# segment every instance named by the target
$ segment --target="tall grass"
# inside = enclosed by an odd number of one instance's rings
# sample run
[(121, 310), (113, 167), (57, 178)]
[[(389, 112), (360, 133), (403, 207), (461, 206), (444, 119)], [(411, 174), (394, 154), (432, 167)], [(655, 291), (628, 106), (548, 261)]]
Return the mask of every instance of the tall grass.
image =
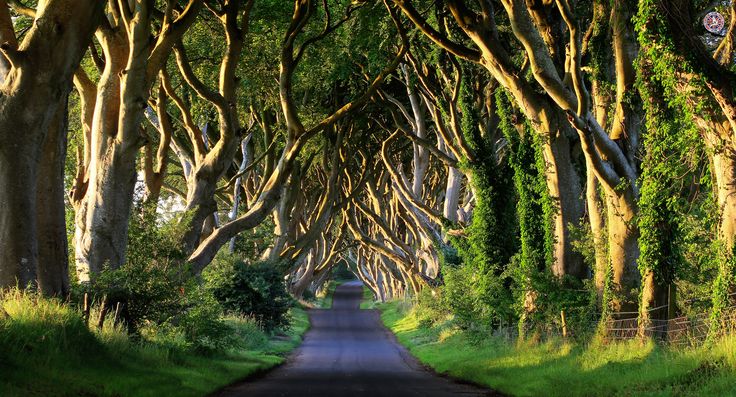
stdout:
[[(202, 355), (182, 348), (171, 333), (158, 332), (154, 329), (144, 330), (141, 337), (130, 337), (122, 326), (109, 319), (102, 329), (86, 325), (79, 311), (57, 299), (50, 299), (31, 293), (12, 290), (0, 294), (0, 396), (73, 396), (84, 395), (107, 396), (160, 396), (164, 395), (197, 396), (205, 395), (238, 379), (282, 362), (284, 354), (298, 345), (308, 325), (306, 313), (298, 308), (292, 310), (295, 326), (276, 341), (260, 329), (253, 319), (232, 317), (224, 319), (233, 329), (238, 342), (230, 350), (207, 355)], [(91, 318), (98, 318), (94, 309)]]
[(515, 343), (488, 335), (463, 331), (445, 322), (431, 324), (422, 321), (415, 310), (407, 309), (405, 302), (391, 302), (381, 306), (383, 322), (397, 334), (398, 339), (419, 359), (439, 372), (480, 384), (513, 396), (736, 396), (736, 336), (732, 335), (717, 340), (705, 346), (685, 348), (671, 348), (651, 342), (629, 341), (605, 344), (595, 340), (587, 343), (555, 339), (543, 343), (519, 342)]

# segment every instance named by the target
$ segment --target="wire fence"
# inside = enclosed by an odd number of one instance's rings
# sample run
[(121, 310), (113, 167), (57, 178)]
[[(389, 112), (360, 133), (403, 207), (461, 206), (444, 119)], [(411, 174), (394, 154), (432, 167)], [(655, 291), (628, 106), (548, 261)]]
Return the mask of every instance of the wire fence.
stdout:
[(637, 318), (631, 318), (607, 320), (605, 324), (605, 337), (610, 340), (624, 340), (640, 338), (652, 338), (671, 345), (680, 346), (693, 346), (701, 344), (710, 336), (720, 333), (734, 333), (736, 329), (736, 305), (723, 311), (717, 320), (713, 319), (711, 313), (701, 313), (691, 316), (682, 316), (669, 319), (652, 319), (644, 320)]
[[(520, 337), (520, 330), (527, 337), (531, 336), (541, 339), (564, 338), (595, 334), (598, 331), (606, 341), (619, 341), (637, 339), (653, 339), (674, 346), (683, 347), (701, 345), (711, 336), (730, 334), (736, 334), (736, 306), (728, 307), (721, 312), (716, 321), (710, 311), (688, 316), (681, 316), (665, 319), (670, 312), (668, 304), (648, 310), (650, 319), (641, 319), (638, 312), (620, 312), (615, 314), (615, 318), (602, 319), (600, 314), (569, 313), (561, 312), (558, 319), (542, 323), (522, 322), (524, 326), (520, 328), (518, 323), (498, 323), (493, 328), (493, 336), (513, 341)], [(730, 295), (732, 302), (736, 297), (735, 293)]]

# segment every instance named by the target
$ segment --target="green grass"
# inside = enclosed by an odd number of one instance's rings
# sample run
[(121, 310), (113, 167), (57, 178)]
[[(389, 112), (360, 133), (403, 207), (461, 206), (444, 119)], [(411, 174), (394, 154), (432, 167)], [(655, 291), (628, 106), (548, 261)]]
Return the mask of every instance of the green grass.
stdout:
[(330, 309), (332, 306), (334, 292), (338, 285), (342, 283), (342, 281), (332, 280), (328, 282), (326, 287), (322, 289), (321, 293), (318, 294), (314, 302), (314, 306), (317, 308), (326, 309)]
[(56, 301), (17, 293), (0, 296), (0, 396), (8, 397), (15, 396), (203, 396), (238, 380), (283, 362), (285, 355), (301, 342), (301, 336), (309, 326), (307, 313), (301, 308), (292, 309), (293, 327), (286, 333), (268, 338), (251, 320), (232, 318), (227, 320), (234, 328), (238, 336), (244, 338), (242, 345), (227, 352), (203, 355), (151, 342), (131, 340), (121, 328), (108, 326), (100, 331), (86, 327), (78, 312)]
[(486, 338), (472, 337), (446, 323), (432, 326), (422, 326), (406, 303), (394, 301), (380, 306), (384, 323), (396, 334), (399, 341), (421, 361), (439, 372), (492, 388), (508, 395), (525, 396), (736, 396), (736, 336), (732, 336), (705, 347), (678, 350), (665, 348), (652, 343), (634, 341), (604, 345), (593, 343), (585, 345), (556, 341), (539, 344), (516, 345), (491, 337)]
[(363, 286), (363, 299), (360, 306), (360, 309), (375, 309), (377, 304), (374, 293), (368, 288), (365, 286)]

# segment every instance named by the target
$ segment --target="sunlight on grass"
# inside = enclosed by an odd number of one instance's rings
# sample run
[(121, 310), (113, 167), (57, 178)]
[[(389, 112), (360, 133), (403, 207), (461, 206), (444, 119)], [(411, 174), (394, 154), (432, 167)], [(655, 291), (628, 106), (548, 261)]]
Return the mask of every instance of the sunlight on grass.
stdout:
[(366, 310), (375, 309), (378, 303), (374, 294), (368, 287), (363, 286), (363, 298), (360, 305), (360, 309)]
[(720, 340), (709, 346), (678, 350), (661, 347), (651, 342), (630, 341), (610, 344), (592, 343), (583, 345), (561, 340), (552, 340), (540, 344), (528, 343), (511, 343), (503, 339), (470, 333), (442, 324), (424, 328), (403, 300), (380, 305), (383, 321), (397, 336), (398, 340), (410, 350), (418, 359), (438, 372), (486, 386), (507, 394), (519, 396), (736, 396), (736, 338), (731, 337)]
[(644, 343), (634, 340), (629, 341), (623, 341), (607, 345), (597, 346), (591, 346), (580, 353), (579, 362), (583, 371), (591, 371), (612, 363), (641, 362), (654, 352), (656, 345), (651, 341)]
[(250, 318), (230, 317), (225, 320), (245, 343), (228, 351), (206, 355), (185, 351), (159, 343), (131, 340), (123, 327), (108, 320), (102, 330), (85, 324), (80, 313), (57, 300), (12, 291), (0, 297), (0, 396), (76, 396), (83, 395), (106, 396), (202, 396), (230, 383), (283, 362), (284, 356), (301, 342), (301, 337), (309, 326), (308, 314), (301, 308), (291, 308), (292, 326), (288, 331), (270, 339)]

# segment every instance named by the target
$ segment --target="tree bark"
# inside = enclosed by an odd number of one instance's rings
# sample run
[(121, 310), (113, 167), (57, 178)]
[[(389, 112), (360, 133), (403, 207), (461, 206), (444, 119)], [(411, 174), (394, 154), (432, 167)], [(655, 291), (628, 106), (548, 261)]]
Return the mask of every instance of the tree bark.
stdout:
[(64, 175), (67, 143), (68, 113), (67, 96), (62, 100), (52, 121), (44, 144), (36, 186), (38, 250), (39, 254), (38, 271), (38, 284), (42, 292), (48, 296), (66, 296), (70, 289), (68, 246), (67, 241)]
[(123, 264), (127, 242), (128, 222), (136, 176), (135, 167), (139, 145), (119, 140), (119, 130), (122, 117), (121, 109), (124, 105), (122, 76), (127, 64), (130, 50), (124, 32), (119, 30), (114, 32), (99, 32), (98, 37), (105, 55), (105, 67), (98, 83), (91, 135), (91, 157), (89, 167), (89, 181), (83, 202), (77, 212), (77, 216), (84, 216), (84, 220), (77, 219), (77, 227), (82, 229), (76, 232), (75, 252), (77, 275), (80, 282), (89, 282), (91, 276), (100, 272), (106, 264), (115, 269)]
[(612, 283), (617, 295), (612, 302), (614, 310), (618, 312), (635, 312), (637, 308), (638, 293), (637, 289), (641, 284), (641, 277), (638, 267), (639, 249), (638, 238), (639, 234), (636, 222), (637, 208), (635, 200), (631, 197), (626, 197), (626, 193), (620, 193), (608, 191), (607, 198), (608, 249), (612, 268)]
[(154, 13), (152, 1), (139, 1), (132, 4), (121, 2), (117, 4), (110, 3), (110, 7), (119, 7), (109, 16), (110, 22), (97, 33), (105, 54), (105, 68), (98, 84), (98, 93), (92, 135), (92, 159), (90, 163), (90, 180), (85, 199), (85, 214), (84, 231), (80, 233), (81, 243), (76, 249), (78, 279), (83, 282), (89, 281), (90, 275), (99, 272), (106, 266), (115, 269), (124, 264), (128, 238), (128, 226), (137, 174), (136, 161), (139, 150), (146, 142), (141, 125), (152, 86), (174, 47), (194, 21), (202, 5), (202, 0), (190, 0), (185, 8), (174, 19), (173, 8), (167, 6), (158, 36), (153, 41), (151, 35), (151, 22)]
[(603, 303), (603, 297), (609, 265), (607, 249), (607, 245), (605, 237), (606, 232), (604, 219), (601, 206), (602, 206), (600, 196), (598, 189), (599, 184), (596, 177), (591, 164), (587, 161), (586, 172), (586, 200), (591, 233), (594, 246), (594, 266), (593, 273), (595, 286), (598, 297), (599, 303)]
[(24, 287), (35, 283), (38, 265), (36, 181), (39, 174), (38, 166), (46, 136), (62, 99), (70, 89), (72, 76), (79, 64), (88, 42), (99, 20), (104, 3), (91, 0), (48, 0), (40, 2), (35, 20), (18, 50), (11, 44), (3, 44), (0, 49), (12, 66), (1, 88), (3, 94), (0, 98), (0, 187), (0, 202), (4, 203), (0, 211), (0, 241), (4, 242), (4, 249), (0, 251), (0, 288), (18, 285)]
[(716, 198), (720, 214), (718, 234), (719, 232), (719, 238), (723, 241), (727, 249), (732, 250), (736, 241), (736, 149), (728, 148), (724, 148), (713, 155), (713, 165), (716, 189)]
[(721, 276), (723, 280), (730, 280), (726, 291), (728, 295), (727, 300), (731, 305), (736, 304), (736, 268), (734, 267), (736, 251), (736, 149), (726, 150), (713, 154), (713, 162), (716, 190), (716, 197), (719, 209), (719, 220), (718, 235), (724, 246), (723, 262), (720, 267)]
[(571, 144), (563, 128), (542, 142), (542, 152), (546, 164), (545, 177), (548, 192), (554, 207), (552, 223), (554, 240), (553, 245), (553, 261), (552, 268), (553, 274), (559, 277), (569, 275), (581, 279), (587, 277), (587, 271), (581, 255), (573, 249), (570, 231), (570, 226), (578, 226), (583, 216), (582, 190), (580, 181), (572, 162)]

